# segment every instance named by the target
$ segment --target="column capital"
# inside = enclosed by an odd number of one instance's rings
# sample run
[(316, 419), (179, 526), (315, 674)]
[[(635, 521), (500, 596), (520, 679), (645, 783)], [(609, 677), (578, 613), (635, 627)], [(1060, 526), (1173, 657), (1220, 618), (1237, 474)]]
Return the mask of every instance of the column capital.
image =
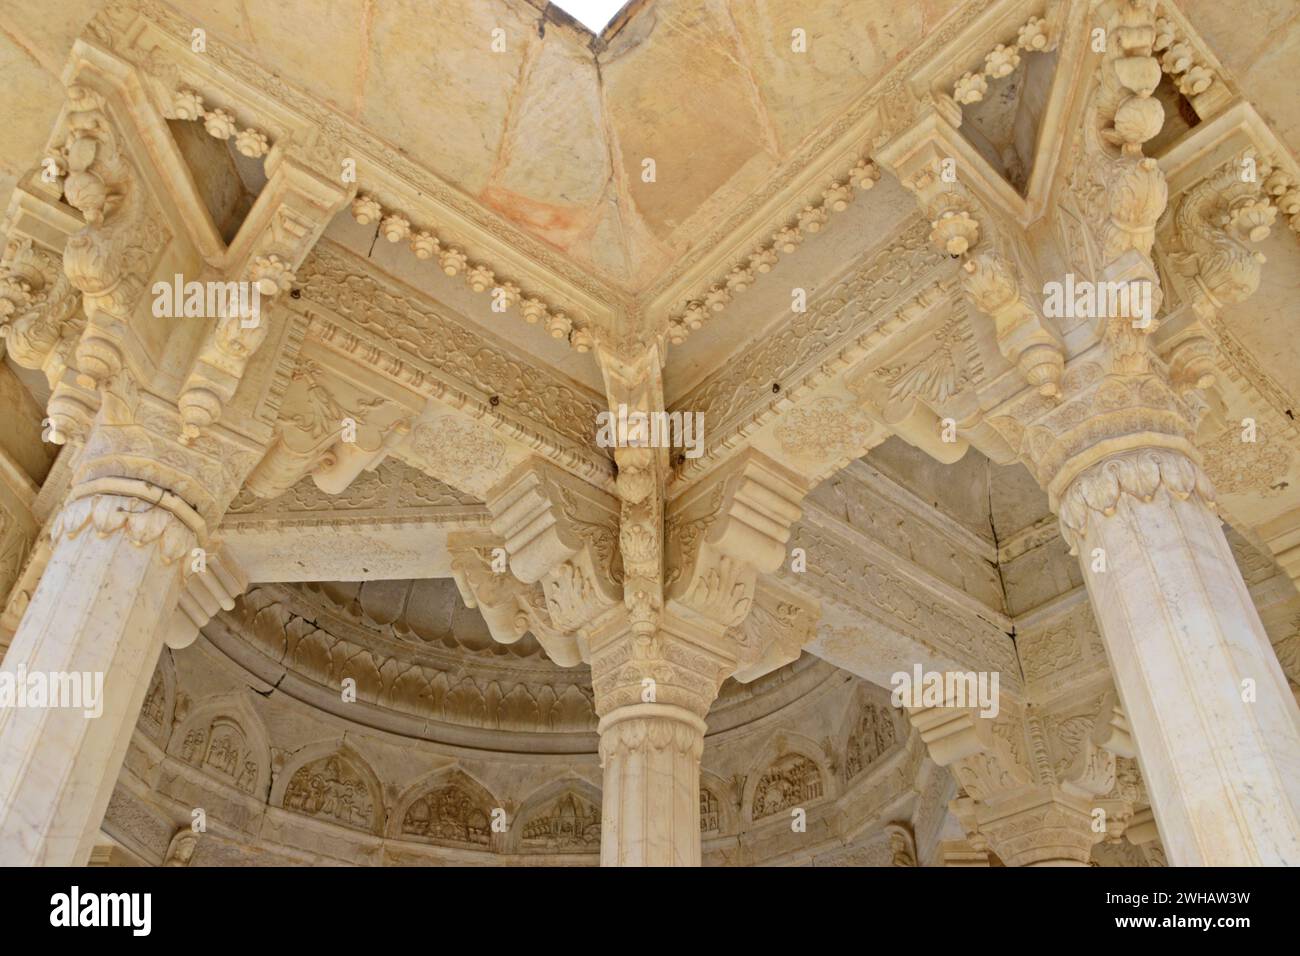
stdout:
[(73, 539), (91, 527), (101, 537), (122, 533), (135, 546), (157, 545), (162, 563), (169, 565), (189, 554), (207, 530), (204, 521), (188, 504), (172, 493), (137, 480), (127, 479), (102, 479), (77, 488), (51, 524), (50, 536), (54, 545), (64, 538)]
[(1146, 503), (1163, 492), (1181, 499), (1195, 498), (1211, 510), (1215, 510), (1215, 494), (1211, 483), (1199, 463), (1199, 457), (1193, 450), (1175, 445), (1167, 447), (1145, 445), (1107, 457), (1074, 476), (1062, 492), (1057, 493), (1055, 505), (1059, 516), (1062, 534), (1072, 554), (1078, 554), (1092, 517), (1107, 517), (1115, 513), (1124, 494)]
[(620, 709), (647, 703), (669, 705), (704, 718), (725, 679), (735, 672), (739, 661), (734, 647), (719, 641), (711, 630), (701, 628), (698, 623), (680, 619), (670, 610), (664, 610), (657, 631), (648, 635), (632, 630), (626, 617), (591, 635), (590, 658), (596, 712), (602, 719)]
[[(1087, 865), (1093, 844), (1107, 838), (1117, 838), (1134, 812), (1132, 788), (1119, 778), (1117, 758), (1134, 756), (1131, 737), (1114, 693), (1101, 696), (1095, 715), (1049, 715), (1034, 709), (1005, 708), (995, 717), (985, 717), (973, 708), (942, 706), (907, 709), (934, 762), (950, 767), (963, 791), (950, 807), (962, 823), (977, 849), (990, 845), (1008, 865)], [(1099, 828), (1093, 823), (1100, 807), (1105, 825)]]

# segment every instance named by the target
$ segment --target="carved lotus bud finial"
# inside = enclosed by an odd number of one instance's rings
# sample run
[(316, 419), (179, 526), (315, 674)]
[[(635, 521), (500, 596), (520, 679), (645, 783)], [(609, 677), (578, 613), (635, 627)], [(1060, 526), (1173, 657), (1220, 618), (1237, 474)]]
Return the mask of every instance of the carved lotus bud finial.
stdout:
[(1276, 168), (1269, 171), (1263, 180), (1262, 189), (1267, 195), (1280, 196), (1294, 187), (1290, 177), (1283, 169)]
[(473, 266), (467, 271), (466, 280), (474, 292), (480, 293), (495, 285), (495, 276), (492, 270), (483, 265), (479, 264)]
[(986, 55), (986, 73), (993, 78), (1000, 78), (1010, 75), (1018, 66), (1020, 62), (1020, 55), (1018, 49), (1014, 46), (1000, 44)]
[(537, 324), (547, 312), (546, 304), (541, 300), (535, 297), (530, 296), (522, 300), (520, 304), (520, 312), (525, 321), (530, 324)]
[(687, 304), (682, 317), (689, 330), (697, 330), (702, 327), (707, 317), (707, 310), (705, 305), (698, 301), (692, 301)]
[(394, 243), (402, 241), (410, 235), (410, 222), (403, 216), (396, 214), (391, 214), (384, 217), (380, 225), (380, 231), (387, 241)]
[(965, 254), (979, 241), (979, 223), (965, 210), (945, 210), (932, 224), (931, 241), (952, 256), (960, 256)]
[(172, 111), (176, 119), (187, 121), (195, 121), (203, 117), (205, 111), (202, 98), (197, 92), (187, 89), (182, 89), (173, 96)]
[(563, 311), (557, 311), (549, 314), (546, 325), (548, 331), (552, 338), (560, 339), (568, 336), (572, 328), (572, 321)]
[(434, 235), (427, 231), (421, 231), (416, 233), (411, 237), (410, 244), (411, 249), (418, 259), (427, 260), (431, 258), (437, 253), (439, 246), (438, 241)]
[(715, 285), (706, 292), (704, 301), (707, 308), (715, 312), (721, 312), (731, 300), (731, 296), (727, 289)]
[(793, 253), (803, 241), (803, 235), (797, 226), (786, 226), (775, 233), (773, 239), (776, 245), (783, 253)]
[(1155, 33), (1153, 41), (1153, 50), (1158, 51), (1165, 50), (1176, 41), (1175, 31), (1170, 21), (1166, 18), (1161, 17), (1155, 21)]
[(1032, 346), (1021, 353), (1017, 364), (1030, 384), (1036, 388), (1039, 394), (1045, 398), (1056, 400), (1061, 398), (1060, 384), (1063, 376), (1064, 366), (1064, 357), (1059, 349), (1045, 344)]
[(866, 191), (872, 189), (881, 177), (881, 172), (875, 163), (864, 157), (857, 162), (851, 173), (850, 179), (854, 186), (861, 191)]
[(270, 296), (289, 290), (295, 278), (287, 262), (274, 253), (269, 255), (256, 257), (251, 264), (249, 272), (250, 280), (255, 283), (260, 294)]
[(1216, 380), (1216, 348), (1208, 337), (1196, 336), (1176, 347), (1170, 359), (1169, 373), (1171, 382), (1180, 395), (1194, 389), (1204, 390), (1212, 387)]
[(1278, 210), (1271, 205), (1265, 198), (1242, 199), (1233, 205), (1228, 215), (1228, 224), (1239, 237), (1255, 242), (1263, 241), (1269, 235), (1270, 229), (1276, 218)]
[(1156, 98), (1144, 96), (1132, 96), (1125, 100), (1117, 109), (1114, 121), (1114, 131), (1115, 135), (1128, 153), (1140, 154), (1142, 144), (1156, 135), (1163, 126), (1164, 116), (1164, 105)]
[(1204, 66), (1196, 65), (1186, 72), (1178, 81), (1178, 90), (1186, 96), (1196, 96), (1206, 91), (1212, 84), (1214, 80), (1214, 74)]
[(689, 330), (680, 317), (675, 317), (669, 320), (667, 330), (667, 336), (670, 343), (674, 345), (679, 345), (685, 342), (689, 335)]
[(585, 329), (579, 328), (574, 328), (570, 334), (569, 339), (571, 347), (580, 353), (588, 353), (594, 347), (595, 341), (591, 333)]
[(960, 104), (970, 104), (982, 101), (987, 91), (988, 85), (985, 76), (981, 73), (967, 72), (957, 80), (954, 86), (954, 99)]
[(749, 288), (753, 281), (753, 274), (748, 268), (741, 266), (737, 266), (728, 273), (726, 280), (726, 285), (729, 291), (736, 293), (744, 292)]
[(519, 303), (522, 292), (521, 287), (511, 282), (508, 281), (500, 283), (494, 287), (493, 292), (494, 297), (499, 297), (504, 303), (507, 308), (513, 307)]
[(7, 322), (17, 313), (27, 308), (31, 301), (32, 286), (29, 282), (15, 275), (7, 275), (0, 278), (0, 321)]
[(1050, 40), (1048, 32), (1047, 20), (1041, 17), (1033, 17), (1018, 31), (1017, 41), (1020, 48), (1027, 51), (1042, 51), (1047, 49)]
[(351, 207), (353, 217), (360, 225), (367, 225), (380, 219), (382, 215), (382, 209), (380, 205), (374, 198), (367, 196), (357, 196), (354, 200)]
[(751, 270), (758, 273), (767, 274), (778, 261), (778, 255), (775, 249), (770, 246), (764, 246), (750, 255), (748, 262)]
[(81, 212), (85, 221), (90, 224), (97, 224), (103, 221), (109, 194), (107, 185), (99, 176), (87, 171), (73, 171), (65, 178), (63, 186), (64, 197), (68, 203)]
[(265, 155), (269, 150), (269, 140), (263, 133), (251, 128), (240, 131), (235, 139), (235, 146), (238, 152), (245, 156), (256, 159)]
[(832, 211), (839, 212), (844, 211), (853, 198), (853, 193), (849, 186), (835, 180), (822, 194), (823, 201)]
[(83, 388), (93, 389), (112, 378), (121, 370), (123, 363), (122, 354), (116, 345), (103, 337), (84, 337), (78, 344), (75, 356), (78, 373), (75, 380)]
[(178, 399), (182, 427), (179, 439), (182, 444), (189, 445), (200, 436), (202, 430), (214, 423), (221, 414), (222, 406), (220, 398), (211, 390), (204, 388), (189, 388)]
[(236, 133), (237, 125), (236, 120), (232, 113), (221, 108), (207, 112), (204, 116), (204, 125), (206, 130), (212, 137), (223, 140), (228, 139)]
[(468, 256), (462, 251), (452, 247), (443, 247), (439, 254), (440, 265), (444, 273), (449, 276), (455, 276), (464, 271), (468, 264)]
[(1181, 73), (1189, 69), (1194, 62), (1191, 48), (1186, 43), (1174, 42), (1161, 57), (1160, 64), (1167, 71), (1173, 73)]
[(819, 232), (822, 227), (829, 219), (829, 215), (825, 207), (808, 205), (798, 214), (798, 223), (801, 230), (810, 233)]

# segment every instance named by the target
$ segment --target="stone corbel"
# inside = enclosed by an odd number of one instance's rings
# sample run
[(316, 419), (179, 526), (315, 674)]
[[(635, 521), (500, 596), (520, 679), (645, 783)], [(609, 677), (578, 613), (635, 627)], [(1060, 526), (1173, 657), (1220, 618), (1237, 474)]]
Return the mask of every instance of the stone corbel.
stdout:
[(199, 348), (178, 400), (182, 423), (182, 442), (192, 442), (203, 430), (216, 422), (239, 386), (249, 361), (269, 333), (269, 304), (260, 299), (273, 300), (290, 290), (294, 274), (336, 212), (346, 206), (356, 186), (329, 181), (288, 156), (283, 150), (274, 149), (265, 164), (269, 179), (228, 251), (224, 274), (253, 288), (259, 299), (253, 314), (219, 317)]
[(523, 584), (511, 571), (496, 560), (498, 551), (505, 552), (496, 537), (466, 533), (449, 535), (447, 544), (454, 580), (467, 607), (479, 609), (494, 640), (505, 645), (514, 644), (530, 631), (552, 660), (561, 666), (574, 666), (586, 658), (585, 644), (575, 633), (558, 630), (551, 620), (541, 584)]
[[(1079, 783), (1072, 789), (1054, 780), (1049, 772), (1035, 773), (1017, 753), (1015, 739), (1025, 748), (1024, 718), (1009, 714), (1000, 719), (981, 716), (976, 709), (941, 706), (908, 709), (909, 719), (920, 733), (934, 762), (951, 768), (965, 794), (949, 805), (979, 849), (989, 844), (1008, 865), (1064, 862), (1086, 864), (1091, 846), (1102, 837), (1090, 827), (1094, 793)], [(1111, 755), (1096, 747), (1092, 752), (1109, 757), (1110, 775), (1104, 793), (1114, 787), (1114, 761)], [(1087, 779), (1104, 785), (1104, 767)]]
[[(997, 722), (994, 718), (982, 716), (976, 708), (945, 706), (907, 708), (909, 719), (919, 732), (933, 760), (939, 765), (952, 767), (954, 774), (967, 793), (978, 802), (985, 803), (1023, 787), (1033, 786), (1036, 782), (1032, 773), (1016, 756), (1006, 740), (996, 732)], [(1018, 721), (1013, 725), (1013, 730), (1020, 726)]]
[(247, 575), (228, 552), (219, 548), (203, 557), (203, 565), (196, 568), (192, 562), (185, 578), (178, 606), (167, 625), (163, 635), (165, 644), (174, 650), (180, 650), (189, 646), (196, 640), (201, 629), (221, 610), (233, 610), (236, 600), (248, 587)]
[(798, 659), (804, 646), (815, 639), (821, 609), (817, 603), (783, 586), (769, 577), (761, 577), (757, 582), (749, 613), (730, 635), (739, 648), (738, 665), (733, 677), (741, 683), (748, 683)]
[(712, 481), (695, 486), (673, 504), (668, 521), (668, 603), (681, 618), (696, 621), (722, 633), (741, 624), (749, 613), (758, 574), (777, 571), (785, 561), (788, 536), (801, 515), (800, 503), (808, 488), (800, 477), (760, 453), (750, 450)]
[(51, 388), (63, 379), (69, 368), (76, 342), (85, 325), (79, 293), (70, 283), (63, 271), (61, 259), (29, 238), (11, 234), (0, 267), (0, 337), (4, 338), (5, 350), (21, 366), (43, 372)]
[(85, 318), (64, 370), (53, 383), (48, 409), (52, 425), (51, 440), (59, 444), (83, 438), (99, 407), (101, 387), (121, 370), (132, 347), (129, 318), (144, 292), (148, 276), (141, 272), (136, 258), (157, 239), (144, 186), (128, 160), (108, 112), (106, 96), (81, 82), (67, 87), (68, 102), (62, 120), (64, 142), (50, 151), (60, 174), (64, 201), (81, 215), (82, 225), (63, 243), (63, 270), (72, 286), (80, 292)]
[(514, 576), (526, 584), (541, 583), (554, 627), (567, 633), (583, 631), (622, 604), (622, 562), (618, 541), (618, 503), (613, 497), (582, 482), (538, 457), (525, 462), (491, 491), (486, 500), (493, 530), (503, 540)]
[[(248, 477), (246, 485), (253, 494), (267, 499), (281, 495), (309, 473), (319, 488), (328, 494), (340, 494), (364, 470), (373, 470), (410, 431), (410, 417), (399, 404), (381, 396), (369, 395), (332, 374), (327, 362), (303, 356), (295, 369), (280, 409), (275, 436), (265, 455)], [(356, 432), (349, 433), (348, 422)]]
[[(891, 167), (905, 187), (914, 194), (931, 223), (931, 242), (942, 252), (961, 261), (963, 289), (979, 311), (993, 319), (998, 349), (1044, 397), (1058, 398), (1065, 357), (1064, 343), (1056, 329), (1049, 323), (1027, 289), (1026, 256), (1012, 248), (1012, 236), (1018, 228), (1020, 204), (1005, 197), (1004, 184), (955, 132), (961, 110), (940, 100), (928, 119), (881, 151), (881, 159)], [(1000, 218), (1011, 219), (1010, 227), (1003, 227)], [(944, 113), (957, 112), (956, 122)]]
[(1169, 260), (1175, 272), (1187, 282), (1190, 303), (1197, 320), (1179, 331), (1168, 351), (1171, 382), (1180, 393), (1211, 388), (1215, 384), (1216, 336), (1212, 323), (1219, 317), (1224, 306), (1244, 301), (1257, 290), (1265, 257), (1249, 246), (1268, 237), (1278, 211), (1268, 200), (1259, 181), (1244, 179), (1242, 173), (1247, 156), (1229, 162), (1213, 175), (1197, 183), (1181, 198), (1173, 216)]

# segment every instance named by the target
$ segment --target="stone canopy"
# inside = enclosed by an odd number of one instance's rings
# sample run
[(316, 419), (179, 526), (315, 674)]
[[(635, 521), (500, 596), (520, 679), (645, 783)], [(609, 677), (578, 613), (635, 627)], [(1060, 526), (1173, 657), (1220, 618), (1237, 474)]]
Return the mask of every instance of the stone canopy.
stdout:
[[(1300, 46), (1300, 12), (1286, 4), (1190, 0), (632, 0), (596, 35), (545, 0), (57, 1), (0, 10), (0, 61), (9, 90), (0, 172), (5, 208), (1, 268), (0, 639), (4, 672), (103, 675), (102, 714), (91, 721), (69, 707), (0, 707), (0, 864), (285, 865), (1251, 865), (1300, 863), (1300, 324), (1300, 104), (1282, 85)], [(904, 692), (910, 674), (949, 690), (938, 700)]]

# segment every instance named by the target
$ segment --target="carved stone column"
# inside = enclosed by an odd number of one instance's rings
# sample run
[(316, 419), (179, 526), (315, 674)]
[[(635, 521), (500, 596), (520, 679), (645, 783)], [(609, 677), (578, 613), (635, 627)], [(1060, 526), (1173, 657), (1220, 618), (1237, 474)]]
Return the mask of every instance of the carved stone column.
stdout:
[(814, 634), (817, 609), (779, 584), (758, 578), (779, 568), (805, 486), (797, 477), (752, 451), (666, 505), (648, 461), (630, 458), (620, 472), (620, 501), (538, 460), (518, 469), (486, 497), (494, 532), (507, 550), (514, 581), (494, 572), (489, 561), (492, 541), (468, 536), (453, 542), (457, 580), (467, 598), (483, 609), (495, 639), (508, 644), (530, 629), (558, 662), (591, 664), (603, 770), (602, 865), (687, 866), (700, 864), (699, 771), (708, 710), (727, 676), (750, 681), (794, 659)]
[(699, 866), (701, 861), (699, 822), (699, 771), (706, 725), (703, 717), (734, 662), (691, 640), (666, 617), (664, 629), (651, 637), (628, 633), (613, 635), (593, 655), (593, 685), (596, 691), (603, 784), (601, 863), (605, 866)]
[(1076, 534), (1086, 582), (1114, 675), (1136, 739), (1144, 775), (1169, 861), (1177, 865), (1300, 865), (1300, 714), (1213, 508), (1209, 484), (1193, 461), (1170, 450), (1145, 449), (1109, 459), (1084, 472), (1067, 491), (1061, 518)]
[(84, 708), (33, 706), (0, 709), (0, 865), (84, 865), (88, 860), (163, 641), (163, 626), (176, 607), (182, 584), (182, 569), (203, 530), (203, 520), (178, 497), (140, 481), (105, 481), (103, 491), (71, 500), (53, 524), (53, 553), (4, 660), (4, 670), (20, 681), (82, 675), (103, 692), (91, 715)]
[[(61, 503), (30, 574), (38, 579), (4, 660), (5, 675), (24, 687), (37, 683), (103, 688), (91, 707), (20, 706), (0, 709), (0, 864), (83, 865), (89, 857), (162, 646), (185, 647), (218, 608), (228, 607), (244, 585), (243, 575), (207, 538), (264, 450), (277, 399), (261, 388), (270, 368), (245, 376), (258, 339), (240, 339), (237, 361), (208, 363), (212, 345), (241, 335), (234, 315), (215, 316), (201, 343), (179, 322), (162, 332), (146, 295), (155, 272), (192, 259), (194, 251), (154, 191), (155, 178), (141, 174), (124, 145), (135, 130), (114, 125), (112, 104), (121, 105), (118, 74), (107, 74), (86, 60), (72, 86), (62, 131), (51, 148), (60, 159), (62, 198), (81, 218), (75, 229), (66, 210), (54, 221), (69, 234), (62, 247), (62, 276), (54, 269), (55, 234), (41, 231), (49, 250), (34, 245), (20, 215), (13, 253), (6, 256), (10, 308), (4, 335), (24, 364), (44, 371), (51, 385), (48, 440), (65, 446), (66, 477), (49, 492)], [(283, 290), (287, 276), (329, 217), (327, 205), (285, 201), (268, 212), (261, 200), (234, 241), (233, 274)], [(189, 401), (206, 387), (191, 374), (180, 384), (157, 372), (169, 347), (178, 343), (195, 351), (191, 365), (214, 372), (206, 382), (224, 402), (243, 388), (268, 397), (233, 409)], [(280, 183), (270, 193), (279, 198), (302, 179), (287, 159), (269, 174)], [(40, 219), (37, 198), (22, 199), (27, 219)]]

